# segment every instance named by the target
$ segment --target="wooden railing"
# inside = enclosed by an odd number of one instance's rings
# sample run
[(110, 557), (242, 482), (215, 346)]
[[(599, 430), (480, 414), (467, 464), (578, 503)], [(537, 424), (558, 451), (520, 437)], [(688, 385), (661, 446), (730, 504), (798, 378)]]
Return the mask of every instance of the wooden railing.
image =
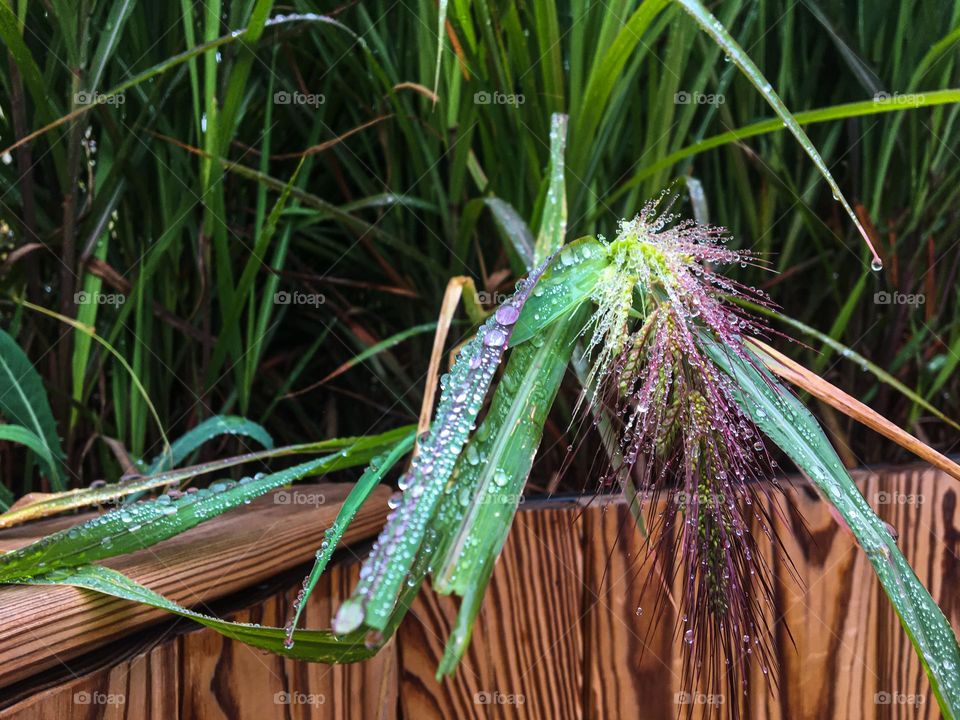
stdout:
[[(738, 702), (751, 718), (938, 718), (939, 713), (922, 668), (862, 553), (807, 486), (791, 485), (779, 502), (783, 512), (777, 527), (800, 583), (776, 559), (776, 653), (780, 667), (771, 670), (777, 692), (757, 669), (748, 695), (735, 698), (688, 695), (679, 680), (685, 645), (675, 637), (676, 616), (668, 601), (654, 618), (656, 583), (643, 582), (651, 568), (623, 504), (527, 502), (519, 513), (493, 579), (466, 658), (455, 675), (439, 683), (433, 676), (457, 610), (454, 600), (423, 591), (394, 639), (373, 661), (349, 666), (314, 665), (286, 660), (236, 643), (182, 620), (171, 620), (134, 605), (67, 588), (0, 588), (0, 697), (4, 697), (0, 718), (140, 717), (153, 718), (676, 718), (692, 700), (696, 717), (713, 707), (716, 717), (729, 717), (730, 703)], [(307, 562), (343, 496), (343, 486), (320, 486), (308, 491), (325, 497), (324, 505), (276, 505), (268, 498), (149, 550), (116, 560), (115, 567), (182, 602), (211, 608), (241, 621), (283, 625)], [(955, 628), (960, 628), (960, 520), (955, 482), (934, 469), (910, 468), (856, 476), (867, 500), (898, 533), (900, 546)], [(305, 616), (307, 627), (327, 627), (332, 612), (357, 580), (359, 547), (347, 548), (317, 588)], [(372, 536), (384, 516), (385, 494), (370, 502), (350, 541)], [(0, 549), (21, 544), (41, 531), (39, 525), (0, 535)], [(217, 559), (200, 559), (216, 547)]]

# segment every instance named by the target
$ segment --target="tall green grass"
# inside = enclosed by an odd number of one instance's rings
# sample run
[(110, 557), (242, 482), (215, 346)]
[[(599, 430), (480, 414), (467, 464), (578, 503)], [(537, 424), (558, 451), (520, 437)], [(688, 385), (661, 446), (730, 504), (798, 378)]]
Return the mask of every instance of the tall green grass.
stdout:
[[(529, 218), (536, 228), (545, 204), (551, 112), (568, 114), (567, 237), (615, 231), (615, 223), (678, 176), (699, 180), (704, 192), (696, 211), (730, 228), (740, 244), (766, 253), (781, 277), (745, 267), (742, 282), (767, 286), (785, 313), (880, 364), (935, 406), (954, 406), (960, 337), (956, 321), (957, 144), (957, 66), (958, 2), (913, 12), (903, 0), (844, 3), (733, 0), (716, 7), (717, 15), (799, 119), (871, 233), (886, 264), (882, 274), (869, 272), (869, 255), (814, 166), (741, 72), (679, 6), (665, 2), (449, 3), (441, 34), (437, 3), (347, 5), (325, 20), (307, 2), (149, 3), (90, 1), (54, 7), (18, 0), (0, 5), (0, 29), (9, 61), (0, 67), (0, 146), (5, 147), (73, 112), (70, 118), (11, 151), (0, 166), (0, 209), (10, 259), (2, 277), (7, 323), (45, 377), (75, 483), (120, 471), (114, 453), (94, 435), (118, 439), (133, 458), (156, 454), (162, 436), (136, 384), (142, 382), (168, 432), (177, 433), (218, 412), (270, 420), (279, 441), (365, 432), (416, 416), (429, 334), (399, 334), (433, 320), (448, 276), (468, 273), (491, 300), (525, 267), (511, 217)], [(951, 446), (943, 424), (813, 338), (795, 353), (902, 424), (921, 422), (929, 436)], [(103, 346), (53, 318), (22, 311), (12, 298), (24, 298), (88, 325), (130, 363), (128, 373)], [(874, 304), (879, 291), (925, 294), (924, 306)], [(77, 292), (115, 297), (112, 304), (76, 304)], [(880, 456), (856, 435), (853, 448), (866, 461)], [(313, 304), (277, 304), (276, 293), (313, 298)], [(21, 450), (8, 451), (7, 468), (20, 467)], [(32, 483), (24, 477), (10, 482), (18, 493)]]

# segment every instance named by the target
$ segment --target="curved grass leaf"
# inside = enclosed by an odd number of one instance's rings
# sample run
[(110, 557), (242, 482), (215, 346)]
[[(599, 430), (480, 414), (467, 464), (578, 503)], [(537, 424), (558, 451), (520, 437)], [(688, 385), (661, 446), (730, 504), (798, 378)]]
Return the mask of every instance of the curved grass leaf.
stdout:
[(113, 569), (94, 565), (83, 565), (12, 581), (16, 584), (41, 586), (46, 585), (67, 585), (83, 588), (107, 595), (144, 604), (176, 614), (210, 628), (229, 638), (290, 658), (314, 662), (335, 663), (355, 662), (372, 657), (392, 635), (419, 589), (419, 584), (406, 588), (381, 637), (373, 643), (363, 630), (346, 635), (334, 635), (330, 630), (299, 630), (294, 634), (295, 646), (285, 643), (286, 630), (278, 628), (226, 621), (188, 609), (166, 598)]
[(826, 500), (838, 511), (865, 552), (915, 649), (928, 676), (934, 693), (945, 716), (951, 718), (960, 717), (960, 647), (951, 627), (900, 551), (886, 526), (874, 512), (861, 494), (817, 422), (801, 402), (761, 366), (762, 360), (758, 357), (755, 364), (750, 364), (734, 356), (710, 339), (700, 338), (711, 358), (735, 381), (738, 403), (758, 427), (794, 461), (812, 481)]
[(710, 35), (717, 44), (721, 46), (729, 59), (735, 63), (771, 106), (802, 147), (832, 190), (834, 196), (841, 204), (858, 230), (877, 263), (880, 259), (866, 231), (836, 182), (823, 159), (811, 141), (756, 65), (716, 17), (698, 0), (674, 0), (692, 16), (705, 32)]
[[(912, 95), (902, 102), (892, 103), (875, 100), (858, 101), (793, 113), (794, 120), (800, 125), (806, 125), (942, 105), (960, 103), (960, 89), (946, 89)], [(780, 119), (767, 119), (712, 136), (680, 149), (637, 171), (608, 198), (607, 203), (611, 203), (650, 177), (686, 159), (709, 150), (742, 140), (785, 130), (786, 126)]]
[[(399, 441), (414, 429), (415, 425), (406, 425), (375, 436), (367, 436), (340, 438), (310, 443), (305, 443), (234, 456), (176, 470), (172, 470), (134, 480), (111, 484), (95, 488), (77, 489), (54, 494), (46, 494), (36, 501), (21, 505), (0, 516), (0, 529), (80, 507), (106, 504), (126, 496), (161, 487), (178, 484), (195, 477), (220, 471), (243, 464), (264, 461), (272, 458), (337, 451), (366, 452)], [(335, 470), (351, 466), (349, 453), (331, 469)]]
[(272, 437), (262, 426), (255, 422), (239, 416), (214, 416), (202, 422), (172, 443), (169, 454), (161, 454), (152, 462), (146, 474), (152, 475), (180, 465), (189, 455), (209, 440), (226, 434), (251, 438), (267, 449), (272, 449), (274, 445)]
[(60, 490), (66, 487), (65, 468), (63, 464), (64, 455), (61, 447), (56, 425), (40, 375), (21, 348), (9, 334), (0, 329), (0, 411), (10, 422), (27, 428), (40, 440), (45, 450), (41, 455), (41, 466), (55, 489)]
[(0, 556), (0, 582), (8, 582), (17, 577), (28, 577), (57, 568), (74, 567), (145, 548), (169, 538), (279, 487), (308, 476), (366, 463), (398, 442), (394, 434), (389, 434), (386, 441), (380, 436), (374, 436), (339, 452), (299, 464), (278, 472), (245, 478), (238, 482), (217, 482), (206, 488), (174, 498), (168, 495), (112, 511), (88, 521), (45, 537), (31, 544)]

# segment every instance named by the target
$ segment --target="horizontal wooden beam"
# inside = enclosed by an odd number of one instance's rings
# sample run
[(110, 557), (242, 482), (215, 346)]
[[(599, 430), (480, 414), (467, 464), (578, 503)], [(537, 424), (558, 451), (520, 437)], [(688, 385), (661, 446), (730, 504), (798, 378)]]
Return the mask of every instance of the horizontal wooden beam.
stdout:
[[(207, 603), (251, 586), (311, 560), (351, 488), (347, 484), (296, 485), (295, 490), (274, 492), (151, 548), (111, 559), (104, 563), (181, 604), (205, 612)], [(170, 617), (161, 610), (71, 587), (0, 586), (0, 688), (103, 646), (135, 630)], [(385, 486), (377, 487), (344, 534), (345, 545), (373, 537), (384, 524), (390, 490)], [(45, 535), (91, 517), (87, 515), (52, 519), (0, 532), (0, 551), (7, 551), (29, 543)]]

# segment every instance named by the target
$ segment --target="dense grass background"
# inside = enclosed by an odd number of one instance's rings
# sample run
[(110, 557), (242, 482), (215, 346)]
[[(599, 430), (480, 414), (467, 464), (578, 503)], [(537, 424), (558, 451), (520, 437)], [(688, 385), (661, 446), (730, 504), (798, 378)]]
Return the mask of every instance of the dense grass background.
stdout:
[[(7, 261), (1, 268), (4, 322), (42, 371), (77, 484), (123, 472), (107, 438), (117, 440), (133, 458), (157, 454), (160, 432), (130, 374), (107, 352), (64, 323), (16, 304), (22, 297), (90, 325), (123, 356), (146, 389), (168, 434), (175, 435), (216, 413), (234, 412), (264, 423), (281, 443), (383, 430), (416, 419), (441, 293), (452, 274), (468, 274), (489, 302), (512, 287), (523, 266), (515, 250), (519, 217), (535, 228), (544, 196), (551, 112), (568, 113), (569, 236), (614, 233), (617, 222), (679, 177), (704, 197), (682, 209), (731, 228), (736, 245), (764, 253), (778, 274), (743, 267), (737, 280), (766, 287), (785, 314), (834, 338), (885, 369), (952, 417), (957, 411), (960, 146), (956, 104), (896, 111), (935, 91), (959, 87), (960, 2), (730, 0), (713, 8), (794, 112), (865, 101), (869, 114), (814, 123), (806, 128), (885, 256), (885, 270), (872, 273), (867, 252), (805, 153), (787, 133), (775, 131), (673, 159), (684, 147), (771, 117), (768, 105), (681, 10), (668, 5), (642, 33), (633, 29), (658, 3), (450, 2), (436, 92), (438, 6), (432, 2), (305, 3), (238, 2), (14, 1), (0, 4), (5, 57), (0, 66), (0, 146), (4, 147), (72, 111), (79, 114), (4, 155), (0, 164), (0, 211)], [(793, 356), (945, 451), (955, 451), (956, 432), (852, 362), (788, 325), (774, 324), (809, 344), (790, 347)], [(822, 419), (851, 450), (848, 461), (877, 462), (901, 459), (896, 450), (829, 414)], [(535, 476), (544, 483), (566, 454), (565, 417), (556, 417)], [(20, 446), (2, 448), (3, 482), (19, 493), (32, 487)], [(178, 54), (247, 26), (251, 32), (179, 63)], [(877, 304), (875, 292), (923, 293), (924, 304)], [(292, 193), (274, 228), (268, 214), (288, 182)], [(266, 17), (319, 12), (331, 20), (307, 17), (262, 27)], [(155, 66), (156, 70), (114, 96), (101, 96)], [(277, 292), (299, 293), (289, 305), (275, 302)], [(233, 438), (210, 453), (241, 449)], [(83, 291), (111, 302), (78, 302)]]

